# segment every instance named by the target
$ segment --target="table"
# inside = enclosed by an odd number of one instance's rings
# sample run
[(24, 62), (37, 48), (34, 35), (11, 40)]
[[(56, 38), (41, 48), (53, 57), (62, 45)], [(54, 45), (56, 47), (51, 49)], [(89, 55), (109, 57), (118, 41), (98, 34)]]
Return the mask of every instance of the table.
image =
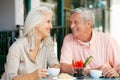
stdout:
[(74, 79), (77, 80), (120, 80), (120, 78), (95, 78), (87, 77), (83, 79)]
[[(120, 76), (119, 78), (92, 78), (89, 76), (88, 76), (83, 79), (72, 79), (75, 80), (120, 80)], [(41, 79), (39, 80), (66, 80), (66, 79), (58, 79), (57, 77), (53, 77), (55, 78), (51, 78)], [(68, 78), (67, 80), (70, 80)]]

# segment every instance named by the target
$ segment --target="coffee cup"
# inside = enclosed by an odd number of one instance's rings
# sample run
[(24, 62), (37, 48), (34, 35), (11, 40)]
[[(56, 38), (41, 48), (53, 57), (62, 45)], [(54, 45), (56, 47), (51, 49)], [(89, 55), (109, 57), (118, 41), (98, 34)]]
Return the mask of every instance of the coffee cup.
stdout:
[(60, 73), (60, 69), (58, 68), (48, 68), (48, 75), (52, 76), (56, 76)]
[(90, 76), (93, 78), (98, 78), (102, 76), (102, 71), (98, 70), (90, 70)]

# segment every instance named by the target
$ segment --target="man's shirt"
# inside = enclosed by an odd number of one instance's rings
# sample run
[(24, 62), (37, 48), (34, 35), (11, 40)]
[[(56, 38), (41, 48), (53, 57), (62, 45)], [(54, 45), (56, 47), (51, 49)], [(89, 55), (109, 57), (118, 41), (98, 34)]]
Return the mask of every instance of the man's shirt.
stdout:
[(88, 42), (82, 42), (79, 40), (75, 38), (74, 38), (72, 34), (68, 34), (64, 39), (63, 45), (61, 50), (61, 54), (60, 63), (63, 63), (72, 64), (74, 61), (81, 60), (84, 62), (85, 62), (85, 59), (90, 56), (93, 56), (93, 59), (88, 66), (92, 69), (97, 68), (103, 65), (110, 65), (110, 66), (115, 68), (120, 69), (120, 59), (119, 61), (120, 53), (120, 49), (118, 45), (114, 39), (109, 35), (101, 32), (97, 32), (93, 30), (92, 35), (92, 37), (90, 41)]

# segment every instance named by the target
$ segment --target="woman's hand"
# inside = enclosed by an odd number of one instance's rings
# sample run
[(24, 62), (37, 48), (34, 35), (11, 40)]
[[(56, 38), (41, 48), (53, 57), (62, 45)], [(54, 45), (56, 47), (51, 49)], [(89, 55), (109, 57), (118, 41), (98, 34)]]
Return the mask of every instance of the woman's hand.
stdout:
[(48, 73), (47, 74), (47, 69), (38, 69), (32, 73), (27, 74), (23, 75), (16, 75), (14, 78), (13, 76), (13, 80), (38, 80), (38, 79), (47, 77)]
[(47, 77), (48, 75), (47, 69), (38, 69), (31, 74), (33, 77), (34, 75), (34, 79), (37, 80), (38, 79)]

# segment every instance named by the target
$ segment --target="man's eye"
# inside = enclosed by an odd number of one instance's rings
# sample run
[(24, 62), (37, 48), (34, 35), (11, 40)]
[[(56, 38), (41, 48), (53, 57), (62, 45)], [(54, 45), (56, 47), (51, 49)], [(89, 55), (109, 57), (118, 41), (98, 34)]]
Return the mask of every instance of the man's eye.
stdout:
[(75, 24), (80, 24), (80, 22), (76, 21)]
[(79, 22), (75, 21), (75, 25), (76, 24)]
[(71, 20), (70, 23), (71, 24), (72, 24)]

